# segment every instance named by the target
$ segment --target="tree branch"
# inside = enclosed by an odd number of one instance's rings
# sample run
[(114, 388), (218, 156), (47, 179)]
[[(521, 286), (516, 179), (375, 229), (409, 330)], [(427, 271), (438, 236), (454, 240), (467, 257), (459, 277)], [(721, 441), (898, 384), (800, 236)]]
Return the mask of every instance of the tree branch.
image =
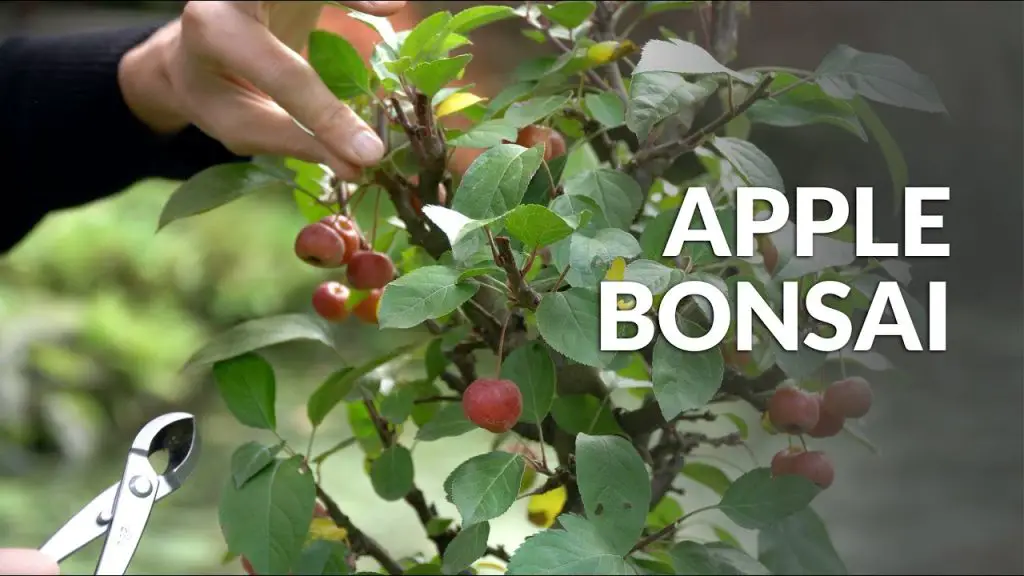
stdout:
[(330, 517), (338, 527), (345, 529), (354, 551), (358, 554), (364, 554), (374, 558), (390, 575), (401, 575), (404, 571), (403, 567), (395, 560), (389, 554), (379, 543), (356, 527), (349, 517), (343, 513), (335, 501), (317, 483), (316, 488), (317, 497), (324, 505)]
[(504, 236), (498, 236), (494, 241), (497, 251), (496, 264), (506, 272), (510, 289), (514, 298), (518, 304), (530, 310), (535, 310), (540, 302), (540, 297), (529, 285), (525, 280), (516, 263), (509, 239)]

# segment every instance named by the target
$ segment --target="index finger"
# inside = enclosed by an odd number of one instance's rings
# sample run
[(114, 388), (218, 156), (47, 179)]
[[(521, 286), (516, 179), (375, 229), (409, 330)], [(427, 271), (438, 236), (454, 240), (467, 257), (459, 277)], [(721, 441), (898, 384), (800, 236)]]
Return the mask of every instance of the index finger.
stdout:
[(272, 99), (308, 130), (334, 155), (357, 166), (369, 166), (377, 163), (384, 154), (384, 146), (373, 130), (355, 113), (329, 90), (312, 67), (298, 54), (282, 42), (257, 20), (235, 11), (221, 9), (223, 2), (197, 2), (187, 24), (183, 14), (182, 31), (192, 47), (248, 81)]
[(377, 16), (389, 16), (398, 12), (406, 5), (406, 1), (345, 1), (339, 3), (354, 10)]

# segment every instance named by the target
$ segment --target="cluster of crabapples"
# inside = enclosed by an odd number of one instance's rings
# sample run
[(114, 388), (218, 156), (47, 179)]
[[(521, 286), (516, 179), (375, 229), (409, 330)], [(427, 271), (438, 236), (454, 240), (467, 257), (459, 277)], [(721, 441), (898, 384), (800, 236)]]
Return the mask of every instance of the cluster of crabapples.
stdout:
[(341, 214), (327, 216), (303, 228), (296, 237), (294, 249), (297, 256), (311, 266), (328, 269), (346, 267), (347, 285), (335, 280), (325, 281), (316, 288), (312, 296), (313, 307), (317, 314), (328, 321), (340, 322), (348, 317), (351, 288), (369, 293), (355, 304), (351, 311), (358, 318), (368, 323), (376, 324), (379, 304), (383, 288), (395, 277), (395, 266), (386, 254), (371, 250), (352, 220)]
[[(859, 377), (850, 377), (832, 383), (820, 393), (812, 393), (788, 384), (778, 387), (768, 401), (767, 417), (775, 429), (793, 435), (807, 435), (813, 438), (825, 438), (837, 435), (843, 428), (846, 419), (860, 418), (867, 414), (872, 404), (873, 394), (867, 381)], [(801, 441), (801, 446), (791, 446), (777, 453), (771, 461), (771, 471), (774, 476), (791, 475), (803, 476), (823, 489), (827, 488), (833, 483), (835, 471), (832, 464), (822, 451), (807, 450)]]

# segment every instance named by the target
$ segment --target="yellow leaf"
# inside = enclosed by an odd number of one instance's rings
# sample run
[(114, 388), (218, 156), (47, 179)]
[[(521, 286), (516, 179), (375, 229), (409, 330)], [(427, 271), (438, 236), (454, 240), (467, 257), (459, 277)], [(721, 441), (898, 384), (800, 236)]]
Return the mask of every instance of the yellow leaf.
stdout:
[(496, 572), (503, 575), (506, 571), (505, 567), (499, 565), (495, 563), (486, 561), (481, 561), (474, 564), (474, 566), (478, 571), (485, 568)]
[(477, 103), (484, 101), (486, 99), (469, 92), (460, 92), (451, 95), (439, 104), (436, 111), (436, 116), (441, 117), (453, 114)]
[(567, 499), (567, 493), (564, 485), (543, 494), (534, 495), (529, 498), (527, 510), (528, 514), (528, 520), (537, 527), (547, 528), (551, 526), (562, 509)]
[(637, 47), (634, 43), (628, 40), (620, 42), (610, 40), (595, 44), (588, 48), (586, 55), (588, 60), (595, 65), (602, 65), (623, 57), (636, 51)]
[(767, 411), (762, 414), (761, 425), (764, 431), (771, 435), (775, 435), (779, 433), (779, 432), (774, 426), (771, 422), (768, 412)]
[(624, 274), (626, 267), (625, 259), (618, 257), (612, 263), (605, 277), (605, 281), (624, 281)]
[(337, 527), (331, 518), (313, 518), (309, 531), (308, 540), (321, 540), (347, 542), (347, 531), (343, 528)]

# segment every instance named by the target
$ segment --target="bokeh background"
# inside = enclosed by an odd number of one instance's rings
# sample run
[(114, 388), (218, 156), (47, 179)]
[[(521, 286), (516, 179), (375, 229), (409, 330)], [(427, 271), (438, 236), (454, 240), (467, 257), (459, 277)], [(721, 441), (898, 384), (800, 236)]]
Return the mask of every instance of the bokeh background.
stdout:
[[(951, 186), (943, 236), (951, 245), (950, 259), (915, 261), (913, 290), (923, 301), (929, 280), (949, 280), (949, 352), (942, 354), (910, 354), (889, 343), (881, 348), (900, 370), (872, 375), (878, 400), (865, 425), (878, 453), (844, 437), (824, 443), (837, 465), (837, 483), (816, 501), (852, 573), (1024, 573), (1022, 382), (1022, 161), (1024, 157), (1022, 4), (1017, 2), (757, 2), (741, 26), (738, 67), (768, 64), (811, 68), (838, 43), (895, 55), (932, 78), (950, 111), (948, 118), (877, 107), (906, 154), (912, 184)], [(114, 197), (47, 218), (21, 246), (0, 261), (0, 545), (37, 546), (94, 495), (118, 477), (128, 443), (141, 424), (162, 411), (183, 409), (199, 414), (205, 442), (202, 464), (185, 489), (157, 507), (131, 573), (241, 573), (238, 563), (221, 564), (224, 551), (215, 505), (233, 447), (255, 436), (232, 421), (207, 378), (180, 376), (182, 362), (216, 331), (253, 316), (307, 309), (309, 288), (321, 277), (291, 257), (291, 241), (302, 221), (287, 198), (253, 197), (154, 234), (157, 214), (175, 183), (146, 181)], [(787, 182), (849, 190), (859, 185), (876, 186), (877, 234), (898, 242), (902, 223), (891, 211), (889, 181), (880, 152), (828, 127), (755, 130), (753, 139), (774, 158)], [(163, 22), (180, 12), (181, 2), (13, 2), (0, 3), (0, 36), (58, 33)], [(374, 497), (358, 448), (338, 455), (325, 470), (326, 486), (357, 523), (399, 555), (431, 549), (405, 503), (383, 503)], [(304, 399), (333, 366), (315, 349), (292, 344), (267, 351), (279, 372), (279, 416), (290, 438), (305, 435)], [(484, 92), (496, 92), (522, 59), (549, 49), (522, 38), (514, 21), (506, 21), (473, 36), (477, 48), (467, 76)], [(418, 485), (445, 510), (440, 482), (468, 454), (487, 450), (490, 435), (473, 432), (455, 441), (417, 446)], [(339, 328), (347, 334), (345, 360), (356, 361), (394, 345), (393, 336), (354, 323)], [(532, 531), (522, 502), (505, 518), (492, 524), (492, 542), (513, 548)], [(434, 10), (467, 7), (471, 2), (415, 2), (394, 20), (400, 30)], [(695, 26), (691, 15), (676, 11), (636, 30), (638, 39), (655, 37), (658, 24), (682, 33)], [(348, 34), (367, 51), (374, 38), (329, 8), (322, 25)], [(99, 547), (94, 544), (64, 564), (65, 573), (91, 573)], [(341, 409), (319, 436), (324, 447), (349, 435)], [(785, 440), (756, 436), (751, 443), (757, 459), (764, 464)], [(739, 449), (723, 457), (748, 467), (751, 457)], [(694, 491), (683, 504), (688, 510), (710, 495)]]

